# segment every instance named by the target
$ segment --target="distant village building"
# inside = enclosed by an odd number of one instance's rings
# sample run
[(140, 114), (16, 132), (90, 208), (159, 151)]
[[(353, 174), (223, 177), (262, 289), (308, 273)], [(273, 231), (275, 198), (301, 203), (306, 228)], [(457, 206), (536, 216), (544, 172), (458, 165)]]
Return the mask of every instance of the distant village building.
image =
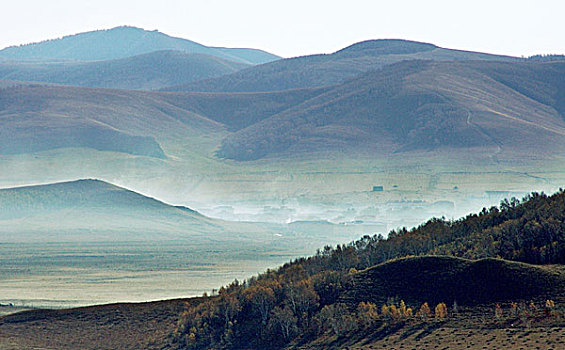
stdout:
[(383, 192), (384, 190), (383, 186), (373, 186), (372, 191), (373, 192)]
[(340, 225), (352, 234), (359, 237), (364, 235), (387, 234), (387, 226), (384, 222), (371, 221), (355, 220), (357, 221), (339, 223)]

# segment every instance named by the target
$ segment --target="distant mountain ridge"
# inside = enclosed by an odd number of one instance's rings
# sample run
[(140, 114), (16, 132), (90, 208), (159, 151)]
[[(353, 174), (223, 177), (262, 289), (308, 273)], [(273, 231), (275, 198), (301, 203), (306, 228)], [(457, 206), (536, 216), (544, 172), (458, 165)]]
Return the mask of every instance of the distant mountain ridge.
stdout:
[(284, 59), (257, 66), (252, 67), (224, 76), (173, 87), (163, 90), (178, 91), (211, 92), (255, 92), (276, 91), (301, 88), (308, 88), (340, 84), (362, 73), (378, 69), (391, 64), (403, 61), (412, 60), (457, 61), (481, 60), (488, 61), (520, 61), (520, 58), (440, 48), (432, 44), (396, 39), (382, 39), (366, 41), (354, 44), (331, 54), (313, 55)]
[(172, 37), (157, 31), (148, 31), (140, 28), (128, 26), (123, 26), (110, 29), (93, 31), (66, 36), (62, 38), (24, 45), (7, 47), (0, 51), (0, 59), (39, 61), (73, 60), (78, 61), (93, 61), (119, 59), (156, 51), (169, 50), (176, 50), (191, 53), (198, 53), (205, 54), (236, 62), (248, 64), (260, 64), (279, 59), (280, 57), (261, 50), (254, 49), (224, 48), (208, 47), (190, 40)]
[(0, 63), (0, 79), (40, 82), (78, 86), (138, 90), (154, 90), (173, 85), (211, 78), (235, 72), (250, 65), (204, 54), (170, 50), (164, 50), (146, 53), (131, 57), (110, 60), (89, 62), (39, 63), (20, 62)]

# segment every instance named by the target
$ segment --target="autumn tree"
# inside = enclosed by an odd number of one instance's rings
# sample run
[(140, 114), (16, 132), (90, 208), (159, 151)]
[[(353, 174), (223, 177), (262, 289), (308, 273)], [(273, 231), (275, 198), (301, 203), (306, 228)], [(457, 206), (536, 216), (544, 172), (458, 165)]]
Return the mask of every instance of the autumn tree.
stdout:
[(377, 306), (373, 303), (369, 302), (360, 302), (357, 308), (357, 317), (360, 323), (366, 328), (371, 327), (379, 317), (378, 310)]
[(275, 302), (275, 296), (274, 292), (272, 288), (260, 285), (256, 285), (249, 288), (245, 290), (244, 295), (246, 300), (251, 306), (252, 311), (256, 313), (260, 316), (261, 322), (264, 325), (266, 325), (271, 311), (273, 309)]
[(341, 303), (337, 303), (330, 305), (324, 306), (321, 310), (319, 315), (321, 323), (323, 328), (329, 327), (338, 337), (346, 331), (351, 329), (355, 322), (346, 305)]
[(424, 302), (420, 307), (417, 313), (416, 314), (420, 319), (425, 320), (429, 319), (431, 316), (431, 310), (427, 302)]
[(501, 319), (503, 315), (503, 311), (499, 303), (498, 302), (495, 306), (495, 311), (494, 315), (497, 320), (499, 320)]
[(218, 307), (218, 312), (221, 316), (224, 321), (225, 328), (227, 328), (230, 322), (234, 321), (235, 318), (242, 308), (239, 299), (235, 296), (231, 294), (221, 294), (217, 303)]
[(445, 303), (439, 303), (435, 308), (434, 315), (435, 313), (435, 318), (438, 320), (442, 320), (446, 318), (447, 318), (448, 314), (447, 307)]
[(270, 317), (268, 327), (273, 334), (280, 335), (282, 336), (285, 342), (291, 339), (297, 331), (297, 319), (292, 310), (287, 306), (282, 308), (277, 306), (273, 310)]

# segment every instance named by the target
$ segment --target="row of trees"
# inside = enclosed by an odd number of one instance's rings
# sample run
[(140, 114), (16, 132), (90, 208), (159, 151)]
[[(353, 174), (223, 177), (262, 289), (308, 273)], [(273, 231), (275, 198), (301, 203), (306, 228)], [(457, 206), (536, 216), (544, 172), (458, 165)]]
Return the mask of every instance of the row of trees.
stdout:
[[(346, 290), (352, 287), (352, 271), (365, 268), (391, 259), (412, 255), (440, 254), (471, 258), (498, 257), (532, 263), (565, 263), (565, 191), (561, 190), (552, 196), (534, 193), (521, 202), (515, 199), (502, 202), (499, 208), (493, 207), (456, 221), (433, 219), (412, 230), (403, 229), (390, 232), (388, 239), (381, 236), (366, 236), (359, 240), (333, 248), (328, 246), (308, 258), (301, 258), (241, 283), (236, 281), (220, 290), (217, 296), (204, 299), (189, 306), (181, 318), (175, 337), (179, 347), (192, 348), (271, 348), (285, 345), (298, 335), (307, 338), (329, 330), (339, 335), (359, 323), (370, 323), (377, 318), (386, 323), (412, 316), (431, 317), (432, 311), (426, 303), (416, 310), (401, 304), (384, 305), (378, 313), (378, 308), (369, 302), (355, 306), (340, 303), (340, 298)], [(447, 316), (447, 305), (441, 304), (434, 308), (433, 316), (441, 318)]]

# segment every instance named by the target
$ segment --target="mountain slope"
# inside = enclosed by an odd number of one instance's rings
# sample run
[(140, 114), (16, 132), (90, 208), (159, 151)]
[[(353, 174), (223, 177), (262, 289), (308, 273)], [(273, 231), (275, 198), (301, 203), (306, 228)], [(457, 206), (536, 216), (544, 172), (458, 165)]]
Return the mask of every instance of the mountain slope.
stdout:
[(170, 88), (166, 90), (180, 91), (237, 92), (268, 91), (275, 91), (299, 88), (316, 87), (339, 84), (361, 73), (381, 68), (387, 65), (406, 60), (465, 61), (471, 60), (500, 61), (517, 61), (517, 58), (446, 49), (430, 44), (401, 40), (372, 40), (358, 43), (331, 54), (306, 56), (281, 60), (249, 68), (226, 76)]
[(208, 47), (189, 40), (172, 37), (157, 31), (149, 31), (134, 27), (123, 26), (105, 30), (101, 30), (66, 36), (62, 38), (24, 45), (8, 47), (0, 51), (0, 58), (22, 61), (46, 61), (67, 60), (90, 61), (119, 59), (156, 51), (167, 50), (176, 50), (191, 53), (201, 53), (232, 61), (248, 64), (260, 64), (279, 59), (279, 57), (263, 51), (254, 49), (236, 49)]
[(157, 51), (132, 57), (105, 61), (74, 63), (26, 63), (16, 62), (0, 64), (0, 79), (42, 82), (59, 84), (92, 87), (127, 89), (152, 90), (174, 85), (215, 77), (234, 72), (249, 66), (249, 65), (203, 54), (191, 54), (180, 51)]
[(361, 154), (389, 154), (400, 151), (449, 149), (455, 151), (473, 148), (483, 148), (498, 153), (503, 152), (545, 155), (558, 153), (565, 145), (565, 116), (563, 109), (565, 62), (542, 63), (452, 62), (410, 61), (389, 66), (380, 71), (370, 72), (340, 85), (303, 103), (232, 134), (225, 139), (219, 152), (222, 157), (240, 160), (250, 160), (276, 156), (290, 157), (332, 151)]

